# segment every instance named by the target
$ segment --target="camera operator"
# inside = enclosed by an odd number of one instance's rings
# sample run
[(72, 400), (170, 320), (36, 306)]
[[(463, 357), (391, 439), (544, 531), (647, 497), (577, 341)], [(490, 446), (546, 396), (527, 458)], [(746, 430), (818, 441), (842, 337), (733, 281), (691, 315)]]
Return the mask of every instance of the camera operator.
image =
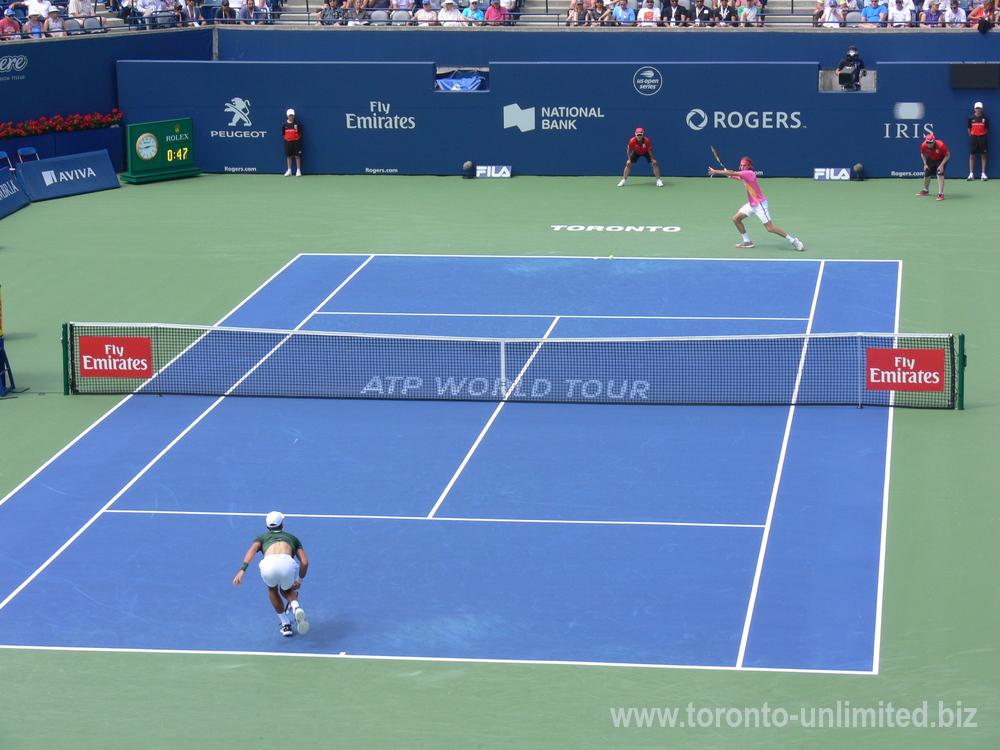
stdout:
[(863, 60), (859, 57), (857, 47), (852, 44), (848, 50), (846, 57), (839, 63), (836, 73), (844, 91), (861, 91), (861, 86), (860, 78), (867, 75), (866, 67)]

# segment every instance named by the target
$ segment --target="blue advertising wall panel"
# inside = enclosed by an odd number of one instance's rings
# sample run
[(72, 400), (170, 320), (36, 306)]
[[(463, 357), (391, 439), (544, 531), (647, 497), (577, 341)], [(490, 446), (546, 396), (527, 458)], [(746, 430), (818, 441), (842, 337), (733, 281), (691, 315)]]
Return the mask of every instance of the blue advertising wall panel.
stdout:
[[(119, 99), (128, 122), (191, 116), (195, 124), (196, 165), (209, 172), (284, 172), (285, 166), (280, 129), (286, 107), (295, 107), (304, 128), (304, 171), (315, 173), (458, 174), (465, 159), (480, 164), (511, 165), (515, 174), (609, 175), (621, 172), (626, 142), (636, 126), (645, 126), (666, 175), (702, 175), (711, 161), (711, 145), (734, 167), (741, 155), (750, 155), (764, 175), (812, 177), (816, 167), (841, 171), (861, 161), (868, 176), (883, 176), (919, 168), (918, 142), (930, 129), (962, 150), (973, 96), (1000, 110), (1000, 90), (950, 90), (948, 63), (881, 64), (878, 92), (820, 92), (816, 63), (491, 63), (491, 91), (464, 93), (434, 92), (432, 63), (290, 63), (122, 61), (119, 65)], [(193, 79), (203, 82), (194, 90), (184, 82)]]
[(107, 150), (90, 152), (30, 161), (18, 164), (16, 168), (17, 177), (32, 202), (86, 193), (119, 188), (120, 184)]
[(180, 33), (134, 34), (95, 34), (41, 43), (36, 41), (4, 42), (0, 50), (0, 84), (2, 88), (3, 103), (0, 122), (20, 122), (44, 116), (84, 114), (96, 111), (107, 113), (118, 106), (115, 73), (115, 62), (123, 58), (208, 60), (212, 58), (212, 32), (208, 29), (191, 29)]

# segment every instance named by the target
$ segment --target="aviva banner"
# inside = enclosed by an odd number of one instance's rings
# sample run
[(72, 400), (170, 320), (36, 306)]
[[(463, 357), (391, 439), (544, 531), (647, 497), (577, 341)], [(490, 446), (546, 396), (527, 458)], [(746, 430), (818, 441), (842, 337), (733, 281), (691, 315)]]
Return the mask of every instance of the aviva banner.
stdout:
[[(356, 174), (460, 174), (466, 160), (476, 165), (508, 165), (512, 174), (565, 175), (620, 175), (627, 141), (637, 127), (644, 127), (667, 176), (704, 176), (714, 146), (727, 164), (735, 165), (741, 156), (750, 155), (763, 175), (844, 179), (855, 164), (863, 164), (866, 177), (909, 177), (923, 168), (918, 149), (924, 134), (932, 131), (955, 149), (963, 147), (972, 100), (966, 91), (951, 88), (948, 63), (924, 63), (916, 76), (910, 64), (879, 63), (877, 92), (819, 91), (817, 62), (490, 63), (490, 90), (459, 93), (434, 90), (436, 69), (433, 63), (205, 62), (119, 61), (118, 66), (119, 104), (129, 122), (192, 117), (202, 170), (223, 173), (283, 173), (286, 167), (280, 128), (290, 107), (303, 129), (303, 170), (307, 173)], [(1000, 91), (976, 93), (989, 109), (1000, 109)]]
[(18, 177), (31, 201), (37, 201), (121, 187), (107, 151), (98, 151), (19, 163), (16, 168)]

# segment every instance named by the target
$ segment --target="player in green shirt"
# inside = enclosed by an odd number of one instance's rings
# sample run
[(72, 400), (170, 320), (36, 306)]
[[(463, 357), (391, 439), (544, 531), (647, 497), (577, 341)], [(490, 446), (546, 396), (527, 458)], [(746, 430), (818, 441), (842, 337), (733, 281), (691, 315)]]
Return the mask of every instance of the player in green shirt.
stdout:
[(283, 529), (284, 515), (274, 510), (266, 516), (267, 533), (257, 536), (246, 554), (241, 568), (233, 579), (233, 587), (241, 585), (243, 575), (258, 552), (263, 552), (264, 558), (259, 564), (261, 576), (268, 588), (269, 598), (281, 622), (280, 632), (285, 637), (293, 636), (289, 612), (294, 616), (299, 634), (307, 634), (309, 627), (305, 611), (298, 602), (298, 591), (308, 569), (308, 559), (299, 539)]

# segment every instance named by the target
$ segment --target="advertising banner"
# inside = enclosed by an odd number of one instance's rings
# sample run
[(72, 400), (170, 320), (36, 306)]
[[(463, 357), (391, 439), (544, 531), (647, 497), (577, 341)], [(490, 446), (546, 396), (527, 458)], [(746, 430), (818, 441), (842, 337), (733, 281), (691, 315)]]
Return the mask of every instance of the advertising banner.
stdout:
[[(26, 192), (22, 188), (14, 172), (5, 167), (0, 172), (0, 219), (29, 204), (30, 200)], [(2, 329), (0, 329), (0, 335), (2, 335)]]
[(118, 188), (120, 184), (107, 151), (103, 150), (79, 154), (24, 162), (16, 165), (17, 175), (32, 202), (78, 194)]
[[(971, 110), (968, 92), (950, 90), (948, 63), (901, 65), (880, 62), (876, 92), (820, 91), (817, 62), (490, 63), (490, 90), (460, 93), (435, 91), (436, 66), (430, 63), (299, 63), (119, 61), (119, 104), (130, 123), (191, 116), (204, 172), (282, 173), (286, 168), (280, 129), (286, 108), (294, 108), (303, 130), (303, 171), (307, 174), (462, 174), (464, 164), (507, 166), (513, 175), (617, 175), (623, 170), (626, 144), (637, 126), (645, 128), (665, 176), (704, 176), (715, 148), (728, 167), (736, 166), (741, 156), (751, 156), (759, 174), (846, 181), (857, 164), (867, 177), (909, 177), (922, 167), (918, 145), (928, 131), (960, 149), (967, 137), (966, 122)], [(636, 166), (636, 177), (650, 172), (645, 163)]]

